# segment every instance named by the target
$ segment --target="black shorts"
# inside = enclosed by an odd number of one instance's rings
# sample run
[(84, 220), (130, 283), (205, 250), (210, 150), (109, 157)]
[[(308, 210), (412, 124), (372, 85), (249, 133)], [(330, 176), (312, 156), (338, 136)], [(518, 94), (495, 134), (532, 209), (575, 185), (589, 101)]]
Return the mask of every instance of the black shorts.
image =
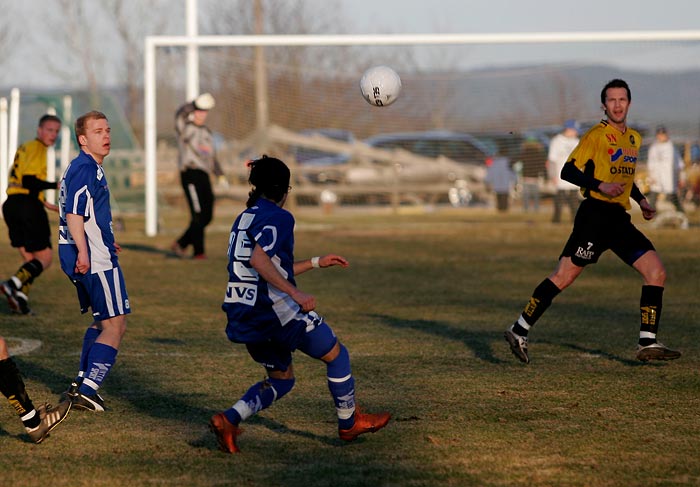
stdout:
[(12, 247), (24, 247), (27, 252), (37, 252), (51, 247), (51, 235), (48, 217), (42, 202), (35, 196), (14, 194), (9, 196), (3, 205), (3, 215), (9, 231), (9, 236)]
[(655, 249), (652, 243), (632, 224), (630, 215), (621, 205), (605, 202), (591, 198), (586, 198), (580, 205), (575, 218), (572, 232), (564, 248), (560, 257), (570, 257), (575, 265), (582, 267), (588, 264), (596, 263), (601, 255), (609, 249), (630, 266), (645, 253)]

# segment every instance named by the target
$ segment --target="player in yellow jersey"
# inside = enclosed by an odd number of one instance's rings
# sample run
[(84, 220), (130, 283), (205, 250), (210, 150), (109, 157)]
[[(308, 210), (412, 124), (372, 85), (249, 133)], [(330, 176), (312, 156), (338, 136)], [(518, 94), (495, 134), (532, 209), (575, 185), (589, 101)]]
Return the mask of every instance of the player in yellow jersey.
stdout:
[(678, 359), (682, 353), (666, 347), (656, 339), (661, 311), (666, 271), (652, 243), (630, 222), (630, 197), (638, 203), (646, 220), (652, 219), (656, 211), (633, 182), (641, 140), (640, 134), (627, 126), (627, 117), (632, 94), (625, 80), (615, 79), (606, 84), (601, 93), (601, 104), (607, 118), (589, 130), (581, 139), (561, 171), (561, 178), (580, 187), (584, 198), (577, 211), (572, 232), (563, 250), (556, 268), (552, 274), (539, 284), (517, 321), (504, 334), (514, 355), (523, 362), (529, 363), (528, 346), (528, 333), (558, 294), (574, 282), (586, 265), (596, 263), (602, 253), (609, 249), (641, 274), (643, 281), (640, 303), (641, 318), (640, 333), (636, 356), (640, 361)]
[(11, 245), (19, 250), (23, 263), (15, 274), (7, 281), (0, 283), (0, 290), (7, 298), (12, 311), (23, 314), (31, 313), (28, 303), (28, 295), (31, 284), (52, 262), (52, 253), (49, 222), (45, 208), (54, 211), (58, 210), (57, 206), (45, 201), (43, 190), (57, 189), (57, 183), (47, 181), (47, 150), (56, 142), (61, 126), (61, 120), (56, 116), (46, 114), (39, 121), (36, 138), (23, 144), (18, 148), (9, 174), (8, 197), (3, 206), (3, 214), (8, 228)]

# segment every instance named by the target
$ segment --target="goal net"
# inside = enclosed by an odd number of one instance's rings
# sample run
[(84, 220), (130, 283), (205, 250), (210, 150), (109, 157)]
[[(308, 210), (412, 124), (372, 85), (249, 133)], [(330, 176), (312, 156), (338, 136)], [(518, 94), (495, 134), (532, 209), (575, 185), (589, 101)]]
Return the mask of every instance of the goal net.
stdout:
[[(177, 191), (173, 113), (185, 99), (187, 44), (199, 45), (200, 92), (212, 92), (218, 103), (206, 122), (215, 133), (219, 157), (231, 186), (224, 192), (243, 199), (247, 193), (245, 161), (264, 153), (281, 158), (292, 165), (296, 205), (417, 204), (487, 205), (492, 200), (483, 182), (486, 165), (495, 157), (506, 157), (516, 164), (524, 142), (536, 142), (545, 158), (548, 140), (561, 129), (565, 120), (576, 119), (584, 130), (601, 119), (600, 90), (609, 79), (623, 78), (630, 84), (633, 99), (628, 122), (645, 136), (645, 144), (652, 140), (654, 128), (663, 123), (683, 153), (689, 169), (698, 159), (695, 142), (700, 138), (700, 31), (647, 33), (533, 34), (495, 36), (272, 36), (256, 37), (148, 38), (147, 55), (152, 54), (152, 72), (146, 76), (146, 180), (159, 181)], [(386, 64), (398, 72), (404, 86), (397, 102), (387, 107), (372, 107), (362, 99), (358, 82), (366, 68)], [(147, 202), (147, 233), (154, 234), (157, 203), (152, 188), (151, 200)], [(263, 50), (256, 49), (255, 42), (267, 42)], [(154, 108), (149, 120), (149, 98)], [(548, 187), (543, 173), (543, 191)]]

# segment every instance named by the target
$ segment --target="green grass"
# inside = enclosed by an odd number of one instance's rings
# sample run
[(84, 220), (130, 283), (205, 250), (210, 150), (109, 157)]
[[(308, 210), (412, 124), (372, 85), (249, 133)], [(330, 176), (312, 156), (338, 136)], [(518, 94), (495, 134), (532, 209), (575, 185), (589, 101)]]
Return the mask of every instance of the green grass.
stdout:
[[(505, 216), (486, 210), (451, 210), (399, 215), (345, 211), (326, 217), (308, 209), (297, 213), (297, 258), (332, 252), (347, 256), (352, 267), (310, 272), (299, 277), (300, 288), (317, 296), (318, 308), (350, 351), (359, 402), (366, 410), (390, 410), (394, 418), (385, 430), (345, 445), (337, 438), (334, 408), (326, 386), (324, 365), (298, 353), (295, 358), (296, 388), (285, 398), (246, 423), (239, 456), (220, 453), (206, 425), (212, 413), (229, 407), (263, 372), (247, 355), (243, 346), (228, 343), (224, 334), (225, 318), (220, 308), (227, 278), (225, 267), (228, 229), (241, 204), (222, 201), (207, 237), (209, 260), (200, 262), (169, 259), (165, 250), (185, 224), (184, 209), (164, 211), (161, 236), (144, 238), (142, 219), (126, 217), (126, 230), (117, 236), (124, 249), (121, 258), (133, 309), (118, 360), (102, 391), (109, 409), (104, 415), (74, 411), (41, 446), (29, 443), (12, 409), (0, 401), (0, 476), (6, 485), (188, 485), (307, 486), (671, 486), (700, 484), (698, 445), (700, 438), (700, 331), (696, 325), (700, 292), (698, 213), (689, 231), (642, 227), (655, 243), (669, 271), (660, 338), (685, 353), (677, 362), (642, 364), (633, 360), (638, 330), (640, 278), (611, 254), (587, 271), (552, 306), (531, 334), (531, 365), (520, 364), (510, 353), (501, 332), (516, 318), (535, 286), (551, 271), (571, 227), (550, 225), (548, 213), (525, 217), (517, 208)], [(55, 400), (76, 372), (83, 332), (91, 320), (79, 314), (75, 292), (56, 262), (33, 287), (32, 302), (36, 317), (9, 316), (6, 303), (0, 302), (0, 331), (4, 336), (41, 339), (41, 349), (16, 357), (34, 401)], [(15, 271), (19, 260), (2, 227), (0, 239), (0, 271), (4, 277)]]

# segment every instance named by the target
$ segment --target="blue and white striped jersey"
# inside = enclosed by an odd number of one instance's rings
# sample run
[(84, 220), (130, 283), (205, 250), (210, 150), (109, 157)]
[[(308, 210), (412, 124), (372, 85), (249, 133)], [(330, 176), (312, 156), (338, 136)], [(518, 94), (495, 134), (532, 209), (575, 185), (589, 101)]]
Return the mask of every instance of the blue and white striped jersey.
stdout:
[(266, 282), (249, 263), (256, 243), (265, 251), (282, 276), (295, 285), (294, 272), (294, 237), (293, 233), (295, 221), (291, 213), (268, 200), (260, 198), (255, 205), (241, 213), (234, 222), (230, 234), (228, 252), (228, 267), (229, 279), (222, 308), (227, 313), (228, 321), (227, 333), (236, 341), (251, 342), (264, 340), (270, 331), (300, 318), (300, 307), (290, 296)]
[(59, 256), (62, 269), (71, 279), (81, 276), (74, 271), (77, 258), (77, 247), (67, 227), (66, 214), (75, 214), (83, 216), (90, 259), (90, 270), (92, 274), (117, 267), (118, 261), (112, 224), (112, 217), (110, 205), (110, 195), (106, 177), (102, 167), (89, 155), (82, 151), (66, 169), (61, 180), (59, 195)]

